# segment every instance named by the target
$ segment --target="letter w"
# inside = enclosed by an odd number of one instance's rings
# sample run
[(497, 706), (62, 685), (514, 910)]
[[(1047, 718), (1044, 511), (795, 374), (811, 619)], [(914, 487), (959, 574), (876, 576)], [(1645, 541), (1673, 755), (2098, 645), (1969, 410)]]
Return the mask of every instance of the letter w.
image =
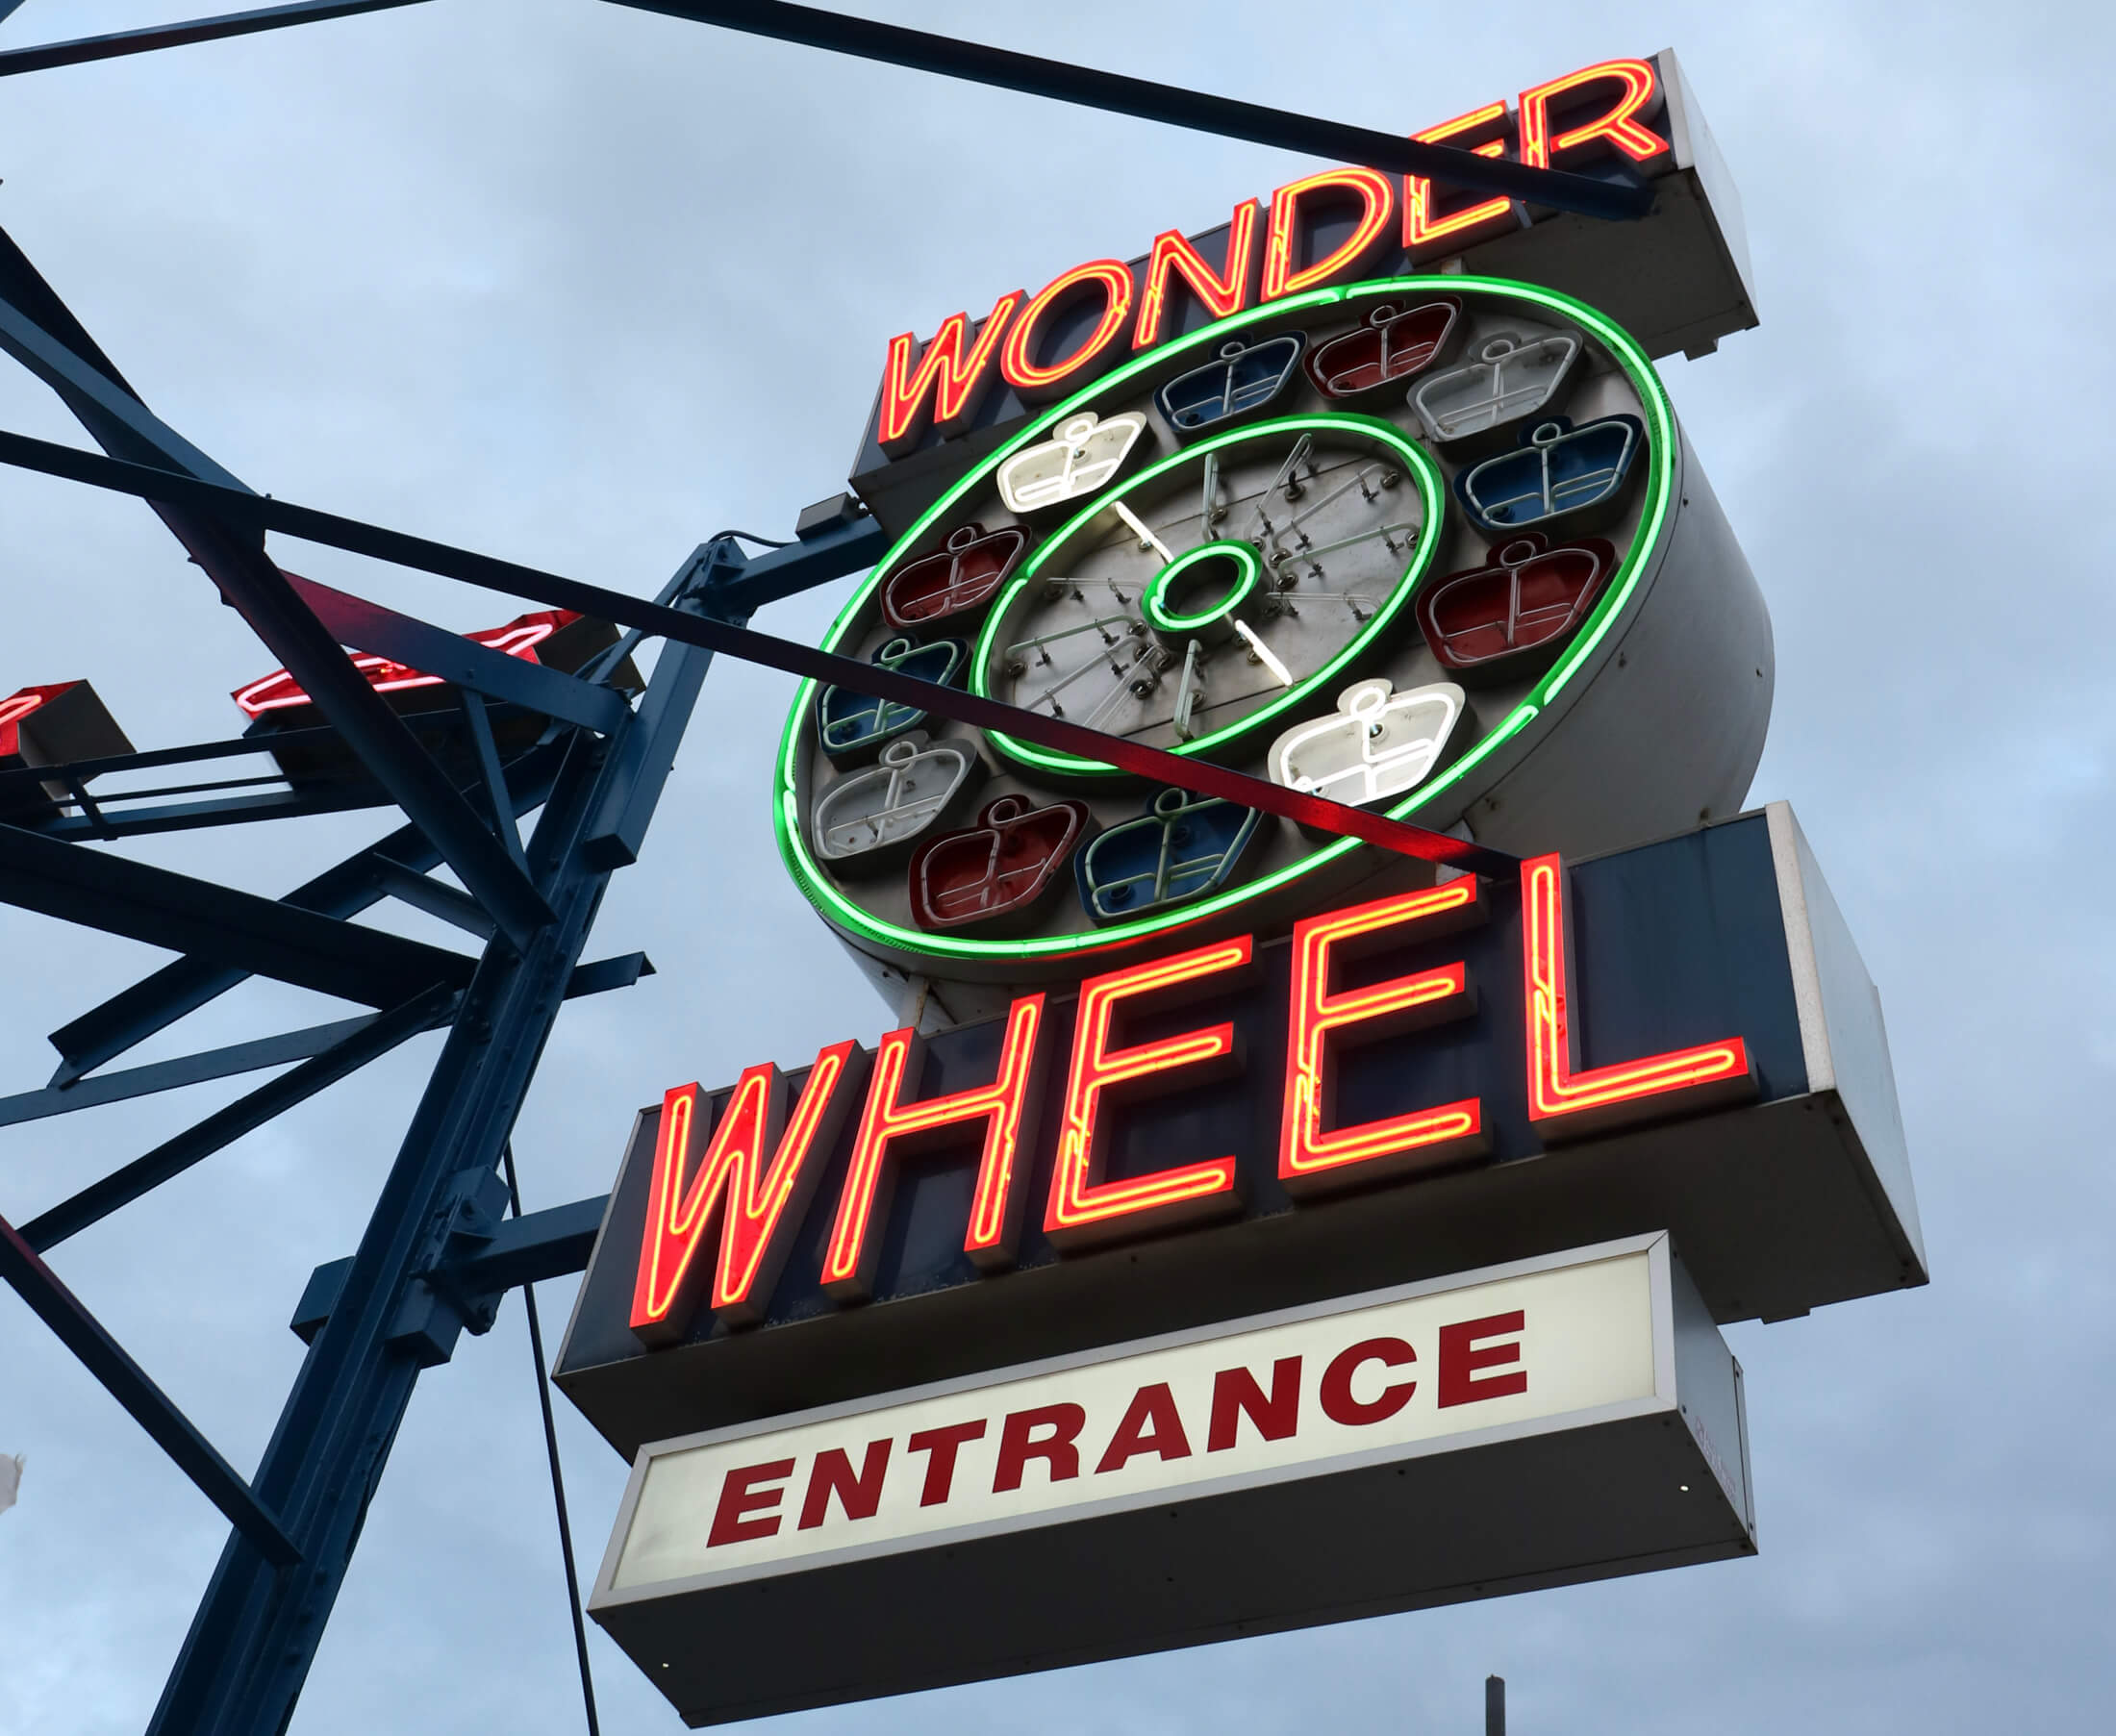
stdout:
[(744, 1071), (697, 1163), (691, 1162), (701, 1089), (695, 1083), (667, 1092), (657, 1140), (630, 1321), (632, 1331), (650, 1345), (668, 1345), (686, 1337), (707, 1294), (706, 1267), (695, 1257), (715, 1219), (720, 1221), (719, 1256), (710, 1283), (711, 1309), (723, 1320), (739, 1323), (763, 1318), (794, 1232), (807, 1210), (829, 1150), (871, 1058), (850, 1041), (820, 1050), (790, 1120), (787, 1113), (788, 1082), (773, 1064)]
[(901, 456), (921, 440), (929, 420), (945, 435), (959, 431), (973, 416), (992, 381), (1000, 340), (1024, 294), (1019, 289), (1001, 295), (965, 354), (969, 315), (959, 312), (945, 320), (913, 367), (911, 358), (916, 340), (912, 332), (901, 333), (890, 341), (875, 425), (878, 441), (891, 458)]

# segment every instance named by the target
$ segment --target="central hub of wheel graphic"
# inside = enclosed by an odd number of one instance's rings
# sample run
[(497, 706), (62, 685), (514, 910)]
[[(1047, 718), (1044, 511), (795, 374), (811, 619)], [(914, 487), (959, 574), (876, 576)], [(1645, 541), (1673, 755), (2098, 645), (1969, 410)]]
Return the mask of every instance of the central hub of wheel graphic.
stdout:
[(1174, 557), (1147, 585), (1141, 600), (1141, 613), (1166, 648), (1182, 653), (1193, 637), (1207, 644), (1222, 644), (1242, 631), (1257, 645), (1250, 618), (1257, 613), (1264, 563), (1258, 551), (1247, 542), (1218, 540)]

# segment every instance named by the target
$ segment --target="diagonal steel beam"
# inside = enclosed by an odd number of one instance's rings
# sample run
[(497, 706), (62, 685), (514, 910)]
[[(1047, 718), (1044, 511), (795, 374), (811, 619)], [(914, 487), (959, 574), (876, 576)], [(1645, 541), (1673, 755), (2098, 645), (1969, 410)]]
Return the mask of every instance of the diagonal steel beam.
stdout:
[[(0, 52), (0, 76), (40, 70), (229, 38), (416, 4), (425, 0), (308, 0), (298, 3), (205, 17), (177, 23)], [(0, 20), (12, 13), (22, 0), (0, 0)]]
[[(0, 1127), (14, 1125), (308, 1059), (320, 1054), (373, 1024), (380, 1015), (367, 1015), (226, 1046), (59, 1086), (0, 1097)], [(577, 998), (633, 986), (641, 976), (654, 973), (650, 961), (641, 951), (576, 966), (566, 992), (567, 999)]]
[(319, 1053), (372, 1023), (377, 1015), (365, 1015), (80, 1081), (67, 1088), (51, 1087), (0, 1098), (0, 1128), (307, 1059)]
[(1423, 176), (1464, 190), (1499, 194), (1600, 219), (1636, 219), (1651, 211), (1653, 189), (1635, 181), (1616, 182), (1482, 157), (1473, 152), (1109, 72), (776, 0), (617, 0), (626, 7), (1175, 126), (1396, 173)]
[(548, 572), (268, 497), (238, 491), (8, 433), (0, 433), (0, 460), (121, 492), (221, 504), (231, 519), (606, 619), (822, 683), (932, 712), (983, 730), (1002, 732), (1174, 788), (1219, 797), (1413, 858), (1504, 881), (1518, 875), (1520, 860), (1504, 852), (1289, 788), (1198, 759), (1190, 759), (1056, 718), (705, 616), (687, 613)]
[[(63, 1088), (241, 984), (253, 972), (210, 956), (196, 956), (170, 963), (50, 1034), (49, 1041), (63, 1058), (51, 1082)], [(377, 862), (387, 859), (422, 873), (439, 865), (440, 853), (415, 825), (394, 832), (300, 886), (278, 901), (289, 908), (329, 918), (348, 918), (375, 905), (386, 895), (378, 879)], [(548, 794), (560, 762), (557, 754), (541, 750), (529, 758), (534, 769), (518, 770), (510, 788), (510, 800), (517, 816), (541, 805)]]
[(6, 1280), (105, 1388), (262, 1555), (282, 1567), (298, 1563), (302, 1556), (279, 1522), (174, 1403), (155, 1384), (7, 1220), (0, 1218), (0, 1277)]
[(0, 826), (0, 902), (174, 951), (196, 954), (254, 973), (375, 1007), (393, 1006), (438, 982), (458, 988), (467, 981), (475, 962), (463, 955), (81, 845), (59, 843), (13, 827)]
[(451, 1022), (457, 992), (437, 986), (373, 1019), (324, 1051), (252, 1091), (135, 1160), (105, 1176), (18, 1227), (22, 1240), (40, 1254), (120, 1209), (242, 1137), (420, 1034)]
[[(373, 691), (264, 551), (262, 534), (180, 503), (150, 502), (166, 526), (343, 736), (373, 776), (436, 843), (451, 867), (518, 947), (551, 918), (550, 908), (393, 711)], [(144, 465), (208, 480), (234, 499), (248, 495), (246, 486), (154, 416), (143, 403), (31, 320), (13, 299), (18, 287), (34, 282), (43, 296), (57, 298), (17, 246), (0, 230), (0, 346), (52, 387), (105, 451)]]

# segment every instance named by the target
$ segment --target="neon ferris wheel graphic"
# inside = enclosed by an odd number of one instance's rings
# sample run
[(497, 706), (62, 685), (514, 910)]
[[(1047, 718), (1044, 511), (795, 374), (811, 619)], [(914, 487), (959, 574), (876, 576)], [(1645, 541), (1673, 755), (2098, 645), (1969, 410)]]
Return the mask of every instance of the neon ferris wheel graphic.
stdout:
[[(1028, 713), (1436, 827), (1503, 833), (1499, 786), (1562, 734), (1567, 695), (1583, 690), (1657, 590), (1683, 508), (1681, 435), (1651, 366), (1625, 335), (1583, 304), (1525, 285), (1458, 277), (1396, 279), (1304, 295), (1209, 326), (1143, 355), (1054, 409), (956, 485), (909, 530), (833, 629), (829, 648), (895, 665), (922, 658), (948, 682)], [(1264, 920), (1292, 898), (1374, 871), (1342, 842), (1219, 798), (1156, 794), (1110, 766), (996, 730), (962, 730), (911, 707), (891, 712), (837, 691), (803, 694), (785, 728), (777, 809), (783, 852), (800, 888), (858, 952), (889, 969), (994, 983), (1043, 980), (1076, 959), (1213, 919)], [(840, 819), (861, 765), (904, 730), (965, 757), (951, 794), (929, 777), (869, 819), (869, 844), (847, 851)], [(1012, 830), (977, 887), (962, 879), (995, 801), (1007, 813), (1080, 808), (1078, 823)], [(1751, 661), (1746, 619), (1728, 634), (1707, 618), (1681, 656)], [(904, 866), (908, 850), (940, 852), (953, 866), (945, 916)], [(1751, 584), (1729, 541), (1701, 560)], [(1578, 765), (1603, 751), (1581, 726)], [(869, 772), (860, 801), (885, 794)]]

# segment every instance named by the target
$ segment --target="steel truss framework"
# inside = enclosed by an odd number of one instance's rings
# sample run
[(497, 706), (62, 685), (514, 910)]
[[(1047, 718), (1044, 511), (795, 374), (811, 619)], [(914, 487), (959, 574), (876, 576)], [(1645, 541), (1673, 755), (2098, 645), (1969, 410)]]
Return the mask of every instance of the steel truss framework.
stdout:
[[(142, 499), (313, 699), (324, 722), (272, 742), (341, 751), (352, 770), (320, 781), (215, 775), (217, 763), (262, 751), (249, 738), (0, 773), (0, 901), (167, 949), (178, 959), (51, 1033), (61, 1062), (45, 1089), (0, 1099), (0, 1126), (272, 1068), (287, 1070), (18, 1227), (0, 1217), (0, 1273), (231, 1522), (231, 1532), (151, 1723), (153, 1732), (273, 1736), (291, 1716), (419, 1372), (448, 1360), (462, 1333), (489, 1330), (507, 1290), (583, 1270), (604, 1200), (520, 1215), (508, 1140), (558, 1012), (568, 998), (627, 987), (651, 969), (642, 954), (581, 962), (609, 876), (637, 859), (716, 652), (894, 699), (1430, 861), (1508, 876), (1515, 862), (1490, 849), (749, 630), (757, 608), (874, 564), (888, 540), (852, 503), (803, 519), (812, 534), (752, 557), (731, 532), (705, 542), (650, 601), (259, 494), (157, 416), (10, 238), (0, 231), (0, 346), (60, 396), (102, 454), (0, 432), (0, 461)], [(411, 1039), (437, 1028), (448, 1034), (355, 1253), (315, 1271), (295, 1314), (308, 1354), (254, 1475), (239, 1475), (45, 1263), (54, 1246)], [(1644, 186), (1547, 170), (771, 0), (687, 4), (615, 3), (1253, 141), (1274, 144), (1605, 217), (1640, 216), (1651, 201)], [(629, 631), (575, 675), (544, 668), (287, 571), (265, 551), (268, 530), (601, 618)], [(161, 831), (244, 824), (358, 808), (396, 809), (404, 824), (273, 901), (95, 847)], [(318, 989), (369, 1011), (303, 1030), (117, 1071), (108, 1064), (255, 975)], [(422, 3), (426, 0), (311, 0), (152, 29), (0, 52), (0, 77)], [(416, 734), (357, 671), (347, 652), (380, 653), (451, 684), (451, 772), (436, 755), (431, 713)], [(401, 939), (353, 920), (387, 898), (437, 915), (481, 943), (468, 952)], [(664, 647), (636, 704), (616, 683), (624, 661), (648, 637)], [(164, 771), (177, 781), (112, 791), (113, 777)], [(22, 806), (36, 788), (59, 792), (41, 814)], [(430, 877), (443, 864), (466, 891)]]

